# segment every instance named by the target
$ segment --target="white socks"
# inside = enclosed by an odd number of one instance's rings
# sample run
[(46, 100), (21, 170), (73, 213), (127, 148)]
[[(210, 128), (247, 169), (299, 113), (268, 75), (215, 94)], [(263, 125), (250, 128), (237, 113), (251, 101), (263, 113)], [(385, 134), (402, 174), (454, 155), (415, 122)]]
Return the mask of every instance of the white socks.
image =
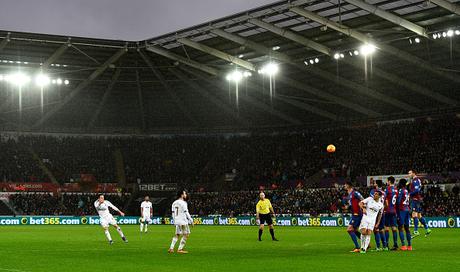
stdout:
[(144, 230), (145, 230), (146, 233), (148, 229), (148, 224), (145, 224)]
[(140, 232), (144, 231), (143, 230), (144, 224), (142, 223), (140, 223)]
[(371, 237), (371, 235), (361, 235), (361, 248), (365, 250), (367, 250), (368, 247), (370, 243)]
[(171, 246), (170, 244), (170, 249), (173, 250), (175, 246), (176, 242), (177, 244), (178, 239), (175, 235), (172, 239)]
[(109, 230), (105, 230), (104, 232), (106, 237), (107, 237), (108, 241), (112, 241), (112, 240)]
[(180, 246), (179, 244), (178, 250), (182, 250), (185, 246), (187, 239), (184, 237), (183, 236), (180, 242)]
[(122, 238), (124, 237), (124, 235), (120, 227), (119, 228), (118, 226), (117, 231)]

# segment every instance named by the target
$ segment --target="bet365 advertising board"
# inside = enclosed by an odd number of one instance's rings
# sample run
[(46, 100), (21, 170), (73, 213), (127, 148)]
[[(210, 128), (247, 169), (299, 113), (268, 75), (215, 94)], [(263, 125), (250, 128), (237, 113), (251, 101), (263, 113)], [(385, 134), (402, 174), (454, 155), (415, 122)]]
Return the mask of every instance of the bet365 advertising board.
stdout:
[[(61, 216), (18, 216), (14, 217), (0, 217), (0, 226), (15, 225), (100, 225), (99, 216), (85, 216), (81, 217)], [(318, 217), (292, 216), (290, 217), (280, 217), (276, 218), (275, 224), (279, 226), (319, 227), (343, 227), (348, 225), (350, 217)], [(247, 216), (243, 217), (193, 217), (194, 225), (201, 225), (254, 226), (257, 224), (255, 217)], [(460, 228), (460, 217), (428, 217), (427, 221), (429, 228)], [(127, 216), (125, 217), (116, 217), (118, 224), (123, 225), (134, 225), (139, 224), (140, 217)], [(172, 219), (168, 217), (153, 217), (151, 224), (155, 225), (168, 224), (173, 224)]]

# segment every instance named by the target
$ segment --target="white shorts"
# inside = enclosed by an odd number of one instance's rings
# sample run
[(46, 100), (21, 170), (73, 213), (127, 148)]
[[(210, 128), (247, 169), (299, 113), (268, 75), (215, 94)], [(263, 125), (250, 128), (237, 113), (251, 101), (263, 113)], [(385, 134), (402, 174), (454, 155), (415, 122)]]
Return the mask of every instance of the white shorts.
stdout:
[(152, 220), (150, 216), (150, 214), (148, 215), (143, 215), (141, 218), (143, 223), (152, 224)]
[(100, 225), (103, 227), (108, 227), (110, 225), (116, 225), (117, 223), (117, 222), (112, 215), (108, 215), (110, 216), (100, 217)]
[(363, 217), (360, 225), (359, 227), (360, 231), (361, 229), (374, 230), (375, 225), (376, 221), (375, 223), (376, 220), (368, 217), (364, 215)]
[(176, 229), (176, 235), (186, 235), (190, 234), (190, 228), (188, 224), (186, 225), (175, 225)]

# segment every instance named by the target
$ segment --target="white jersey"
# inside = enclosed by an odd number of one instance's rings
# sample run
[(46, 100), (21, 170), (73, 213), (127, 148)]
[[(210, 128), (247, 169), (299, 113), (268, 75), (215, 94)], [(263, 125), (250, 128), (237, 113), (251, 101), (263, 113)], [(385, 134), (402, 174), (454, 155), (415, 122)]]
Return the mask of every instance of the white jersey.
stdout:
[(143, 201), (141, 204), (142, 211), (142, 215), (145, 216), (150, 216), (153, 208), (152, 203), (149, 201)]
[(186, 201), (179, 199), (172, 204), (172, 215), (174, 222), (175, 225), (187, 225), (192, 222), (192, 219), (188, 211), (188, 206)]
[(106, 200), (102, 203), (100, 203), (98, 199), (94, 203), (94, 205), (100, 217), (103, 218), (110, 217), (111, 215), (110, 210), (109, 212), (109, 207), (113, 209), (114, 210), (119, 212), (119, 209), (110, 202), (111, 201)]
[(367, 219), (375, 222), (379, 213), (383, 211), (384, 206), (380, 199), (378, 200), (380, 201), (375, 201), (374, 198), (370, 197), (368, 197), (362, 201), (365, 205), (366, 203), (366, 214), (363, 216)]

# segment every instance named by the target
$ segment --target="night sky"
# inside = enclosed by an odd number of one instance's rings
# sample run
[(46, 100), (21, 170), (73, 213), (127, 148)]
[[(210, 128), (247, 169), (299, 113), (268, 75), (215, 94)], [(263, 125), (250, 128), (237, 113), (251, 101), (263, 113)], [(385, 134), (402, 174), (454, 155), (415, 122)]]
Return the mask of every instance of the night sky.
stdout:
[(0, 0), (0, 29), (4, 30), (63, 35), (136, 41), (154, 37), (216, 19), (231, 15), (235, 13), (275, 2), (277, 0)]

